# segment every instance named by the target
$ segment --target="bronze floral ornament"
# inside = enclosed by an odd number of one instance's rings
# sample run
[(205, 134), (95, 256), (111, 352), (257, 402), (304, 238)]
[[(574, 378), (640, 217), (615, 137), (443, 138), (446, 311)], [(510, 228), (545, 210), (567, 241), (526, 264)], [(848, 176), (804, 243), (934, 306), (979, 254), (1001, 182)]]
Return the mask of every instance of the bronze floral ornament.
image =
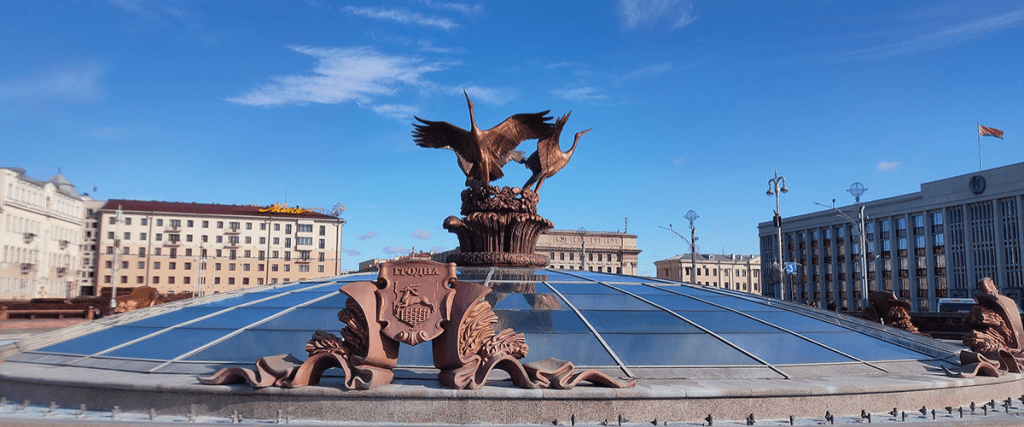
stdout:
[(244, 382), (255, 388), (272, 387), (299, 387), (318, 384), (326, 369), (338, 368), (343, 371), (345, 388), (365, 390), (392, 383), (401, 343), (416, 345), (431, 341), (435, 368), (439, 369), (438, 379), (443, 386), (458, 389), (478, 389), (484, 386), (490, 373), (496, 369), (507, 372), (515, 385), (524, 388), (544, 388), (569, 389), (584, 381), (607, 387), (633, 387), (636, 381), (623, 382), (596, 370), (576, 372), (572, 363), (551, 358), (524, 364), (519, 361), (530, 353), (524, 335), (511, 329), (496, 331), (497, 317), (485, 296), (492, 291), (486, 286), (457, 280), (455, 265), (422, 260), (409, 260), (381, 264), (379, 278), (373, 282), (353, 282), (341, 287), (339, 291), (347, 295), (346, 306), (337, 317), (345, 324), (340, 337), (317, 330), (305, 346), (309, 358), (302, 363), (290, 355), (264, 357), (257, 360), (255, 370), (246, 368), (225, 368), (212, 376), (198, 378), (202, 384), (231, 384)]

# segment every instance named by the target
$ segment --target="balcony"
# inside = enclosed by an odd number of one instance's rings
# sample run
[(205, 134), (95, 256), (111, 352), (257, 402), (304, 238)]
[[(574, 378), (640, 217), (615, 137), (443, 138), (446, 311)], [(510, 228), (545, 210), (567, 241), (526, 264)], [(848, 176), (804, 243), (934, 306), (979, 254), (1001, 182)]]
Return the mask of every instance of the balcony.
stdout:
[(180, 224), (175, 225), (171, 224), (173, 225), (168, 225), (164, 228), (165, 232), (172, 233), (176, 233), (181, 231), (181, 227)]
[(178, 247), (182, 244), (180, 240), (168, 240), (164, 242), (164, 246), (167, 247)]
[(27, 232), (23, 234), (24, 241), (27, 245), (28, 244), (32, 242), (36, 236), (36, 234), (28, 232)]
[(68, 240), (60, 240), (59, 245), (60, 245), (60, 249), (64, 250), (67, 249), (70, 243)]
[(59, 276), (57, 277), (62, 277), (67, 274), (67, 268), (65, 267), (58, 267), (60, 268), (56, 268), (56, 274)]
[(308, 264), (313, 260), (310, 258), (296, 258), (295, 261), (296, 263), (301, 264)]
[(240, 234), (241, 228), (239, 227), (232, 227), (225, 230), (225, 234), (231, 235), (235, 235)]
[(232, 249), (240, 247), (240, 242), (236, 240), (234, 241), (230, 240), (226, 243), (225, 244), (225, 248), (232, 248)]
[(35, 264), (31, 263), (21, 263), (20, 266), (21, 272), (24, 274), (33, 271), (35, 268)]

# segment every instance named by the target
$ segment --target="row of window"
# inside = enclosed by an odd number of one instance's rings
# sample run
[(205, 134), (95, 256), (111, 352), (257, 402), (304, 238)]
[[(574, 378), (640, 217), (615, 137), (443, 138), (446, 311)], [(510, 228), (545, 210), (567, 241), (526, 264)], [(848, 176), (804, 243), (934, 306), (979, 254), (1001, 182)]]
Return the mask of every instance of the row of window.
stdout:
[[(596, 267), (592, 266), (588, 266), (588, 271), (594, 271), (601, 272), (612, 273), (613, 267), (609, 266), (608, 267), (598, 266)], [(552, 265), (551, 268), (563, 270), (566, 270), (566, 266), (563, 265), (555, 266)], [(614, 273), (618, 274), (622, 274), (622, 267), (614, 267), (615, 270)], [(575, 266), (569, 265), (567, 270), (575, 270)], [(581, 269), (582, 272), (582, 266)]]
[[(192, 277), (188, 276), (176, 277), (178, 276), (165, 276), (166, 281), (161, 283), (163, 276), (152, 276), (149, 285), (159, 285), (163, 284), (170, 285), (174, 285), (179, 284), (189, 285), (193, 283)], [(145, 276), (135, 276), (135, 284), (140, 285), (145, 285)], [(236, 285), (236, 277), (227, 277), (225, 281), (227, 285)], [(129, 284), (129, 276), (120, 276), (119, 280), (120, 284)], [(222, 277), (213, 277), (212, 285), (222, 285)], [(250, 285), (250, 277), (242, 277), (240, 281), (243, 286)], [(264, 285), (264, 278), (261, 277), (255, 280), (255, 285)], [(110, 284), (112, 281), (112, 276), (108, 275), (104, 277), (104, 283)], [(274, 284), (278, 283), (278, 278), (270, 278), (270, 284)], [(289, 282), (291, 278), (283, 278), (283, 282)], [(168, 295), (173, 295), (175, 291), (168, 291)]]
[[(575, 260), (576, 252), (557, 252), (559, 261), (564, 261), (566, 258), (566, 254), (568, 254), (568, 259), (571, 261)], [(607, 261), (609, 262), (613, 261), (612, 254), (597, 253), (597, 262)], [(588, 257), (588, 261), (595, 261), (594, 253), (587, 253)], [(554, 261), (556, 257), (556, 252), (551, 251), (549, 260)], [(622, 254), (615, 254), (617, 257), (616, 262), (622, 262)]]
[[(238, 250), (232, 249), (226, 251), (226, 257), (233, 260), (238, 258), (249, 259), (253, 258), (251, 250), (243, 250), (240, 258)], [(311, 251), (297, 251), (295, 259), (299, 261), (311, 261)], [(225, 256), (225, 251), (221, 249), (215, 249), (213, 252), (213, 258), (221, 258)], [(153, 249), (152, 253), (149, 257), (162, 257), (162, 248), (158, 247)], [(282, 251), (269, 251), (271, 260), (281, 258)], [(121, 248), (121, 255), (132, 255), (132, 247), (126, 246)], [(137, 247), (137, 257), (146, 257), (146, 247)], [(178, 258), (178, 248), (169, 248), (169, 258)], [(210, 257), (209, 249), (202, 248), (199, 252), (199, 257), (204, 258)], [(283, 251), (283, 259), (286, 261), (292, 261), (292, 251)], [(193, 257), (193, 248), (184, 248), (184, 253), (183, 257)], [(267, 251), (261, 250), (257, 252), (257, 259), (262, 260), (266, 258)], [(318, 252), (318, 261), (323, 263), (326, 259), (326, 252)], [(108, 246), (106, 253), (110, 255), (114, 254), (114, 246)]]
[[(696, 276), (718, 276), (718, 268), (711, 268), (709, 272), (709, 267), (698, 267), (696, 270)], [(722, 271), (722, 275), (727, 276), (733, 275), (735, 277), (747, 277), (747, 270), (736, 268), (733, 273), (733, 269), (723, 268)], [(685, 275), (690, 276), (692, 272), (692, 267), (685, 267)], [(755, 269), (751, 273), (754, 278), (758, 277), (760, 271)], [(666, 278), (668, 275), (668, 269), (666, 269)]]
[[(313, 224), (296, 224), (296, 231), (300, 233), (305, 232), (313, 232)], [(168, 226), (172, 228), (181, 228), (182, 224), (182, 220), (176, 219), (172, 219), (168, 221)], [(236, 231), (241, 229), (241, 222), (232, 221), (227, 224), (229, 230)], [(201, 228), (210, 228), (211, 221), (207, 220), (200, 220)], [(225, 229), (225, 221), (215, 221), (215, 228), (220, 229)], [(161, 227), (164, 226), (164, 219), (160, 218), (155, 218), (155, 226)], [(195, 220), (185, 220), (185, 226), (192, 229), (195, 225)], [(319, 228), (319, 235), (326, 236), (326, 226), (322, 224)], [(144, 226), (148, 225), (149, 217), (142, 217), (140, 220), (140, 225)], [(285, 233), (290, 234), (292, 231), (292, 224), (285, 224)], [(124, 225), (132, 225), (132, 217), (124, 217)], [(245, 222), (245, 230), (253, 230), (253, 222)], [(110, 216), (108, 224), (115, 225), (117, 218), (114, 216)], [(281, 231), (281, 223), (273, 224), (274, 231)], [(267, 230), (267, 222), (260, 222), (260, 230)]]
[[(295, 242), (296, 246), (313, 246), (313, 237), (296, 237)], [(181, 241), (181, 235), (174, 233), (167, 233), (168, 242), (177, 243)], [(227, 240), (228, 244), (236, 245), (243, 241), (239, 236), (228, 236)], [(145, 231), (138, 233), (138, 240), (146, 241), (149, 236)], [(284, 247), (290, 248), (292, 244), (292, 238), (286, 237), (284, 240)], [(318, 244), (319, 249), (326, 249), (326, 239), (319, 239)], [(132, 232), (123, 232), (122, 236), (124, 240), (132, 240)], [(163, 233), (154, 233), (153, 237), (155, 241), (163, 241)], [(215, 235), (215, 243), (224, 243), (224, 236), (220, 235)], [(200, 241), (204, 243), (209, 243), (209, 235), (200, 235)], [(271, 241), (275, 245), (281, 245), (281, 237), (273, 237)], [(107, 238), (112, 240), (117, 238), (115, 232), (109, 231), (107, 234)], [(244, 244), (252, 244), (253, 240), (251, 236), (244, 236)], [(258, 244), (262, 245), (266, 244), (267, 238), (262, 236), (258, 238)], [(193, 235), (185, 234), (185, 242), (193, 242)]]
[[(236, 267), (240, 267), (242, 271), (251, 271), (251, 263), (226, 263), (227, 271), (236, 271)], [(222, 271), (222, 263), (216, 262), (200, 268), (211, 268), (216, 271)], [(159, 270), (165, 265), (159, 261), (155, 261), (150, 264), (152, 270)], [(166, 262), (166, 269), (175, 271), (178, 267), (178, 262)], [(182, 262), (182, 270), (192, 270), (193, 266), (193, 262)], [(309, 264), (300, 264), (297, 268), (299, 272), (309, 272)], [(137, 261), (137, 269), (146, 269), (146, 261)], [(104, 266), (108, 271), (113, 268), (113, 261), (106, 261)], [(121, 268), (128, 269), (130, 265), (130, 261), (121, 261)], [(283, 271), (291, 271), (291, 264), (281, 264)], [(265, 264), (256, 264), (256, 271), (264, 271)], [(271, 271), (279, 271), (279, 264), (270, 264)], [(318, 272), (324, 272), (324, 265), (318, 266)]]

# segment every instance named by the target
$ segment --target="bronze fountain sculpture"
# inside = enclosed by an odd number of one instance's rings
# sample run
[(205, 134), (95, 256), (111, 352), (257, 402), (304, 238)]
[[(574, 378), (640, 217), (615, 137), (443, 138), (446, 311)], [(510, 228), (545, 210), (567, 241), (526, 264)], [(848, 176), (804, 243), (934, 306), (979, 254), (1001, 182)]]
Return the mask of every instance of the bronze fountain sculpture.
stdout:
[[(340, 337), (317, 329), (306, 345), (308, 359), (302, 362), (289, 355), (262, 357), (256, 363), (256, 369), (226, 368), (212, 376), (198, 378), (202, 384), (229, 384), (245, 382), (254, 387), (299, 387), (319, 384), (324, 371), (333, 367), (343, 370), (345, 389), (368, 389), (392, 383), (401, 343), (413, 346), (431, 341), (434, 366), (439, 369), (438, 379), (443, 386), (459, 389), (480, 389), (495, 368), (506, 372), (514, 385), (524, 388), (569, 389), (584, 381), (607, 387), (633, 387), (636, 381), (620, 381), (594, 369), (576, 373), (573, 363), (552, 358), (524, 364), (519, 361), (530, 352), (524, 335), (509, 328), (497, 332), (498, 317), (486, 298), (492, 289), (479, 284), (460, 281), (456, 276), (456, 264), (412, 259), (381, 264), (378, 280), (347, 283), (338, 290), (348, 297), (337, 318), (345, 324)], [(447, 217), (443, 227), (458, 234), (463, 252), (459, 264), (484, 265), (546, 266), (547, 257), (531, 254), (539, 234), (553, 224), (536, 214), (537, 192), (542, 182), (567, 164), (581, 135), (590, 130), (578, 133), (571, 149), (563, 154), (558, 145), (559, 134), (570, 114), (563, 115), (552, 127), (544, 113), (513, 115), (494, 128), (482, 132), (475, 124), (472, 104), (467, 93), (472, 129), (467, 131), (450, 124), (420, 119), (413, 133), (418, 146), (455, 150), (469, 188), (462, 192), (462, 219)], [(488, 183), (503, 176), (501, 167), (510, 160), (525, 163), (534, 173), (524, 188), (536, 181), (537, 189), (495, 188)], [(537, 151), (526, 162), (515, 148), (526, 139), (539, 139)]]
[[(552, 125), (545, 116), (550, 110), (538, 113), (513, 115), (498, 125), (485, 131), (479, 129), (475, 122), (474, 105), (465, 91), (472, 127), (468, 131), (446, 122), (424, 120), (416, 117), (421, 124), (414, 124), (413, 139), (420, 147), (452, 149), (456, 153), (460, 166), (467, 177), (467, 187), (462, 193), (461, 218), (450, 216), (443, 223), (443, 228), (458, 235), (461, 251), (449, 259), (461, 265), (492, 265), (538, 267), (546, 265), (548, 261), (543, 255), (532, 254), (540, 233), (554, 226), (550, 221), (537, 214), (538, 191), (544, 180), (552, 176), (566, 165), (574, 152), (580, 137), (591, 129), (577, 133), (573, 144), (568, 152), (562, 152), (559, 146), (559, 136), (571, 113), (564, 115)], [(503, 177), (502, 167), (511, 160), (524, 164), (534, 173), (522, 188), (490, 186), (490, 182)], [(514, 150), (520, 143), (530, 139), (538, 139), (538, 150), (523, 162), (521, 152)], [(537, 186), (533, 191), (529, 188), (535, 181)]]

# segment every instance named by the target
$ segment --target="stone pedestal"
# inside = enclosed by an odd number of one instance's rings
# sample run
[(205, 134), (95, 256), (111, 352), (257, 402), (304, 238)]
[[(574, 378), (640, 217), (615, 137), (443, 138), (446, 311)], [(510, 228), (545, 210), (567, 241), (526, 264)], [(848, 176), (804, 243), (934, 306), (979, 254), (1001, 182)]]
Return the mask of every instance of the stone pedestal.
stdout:
[(543, 267), (549, 262), (546, 256), (533, 254), (540, 233), (553, 227), (552, 223), (537, 214), (538, 195), (533, 191), (512, 187), (499, 188), (487, 185), (470, 186), (461, 193), (462, 198), (461, 219), (450, 215), (444, 222), (442, 227), (458, 236), (461, 253), (453, 255), (449, 260), (460, 265), (495, 265), (533, 267)]

